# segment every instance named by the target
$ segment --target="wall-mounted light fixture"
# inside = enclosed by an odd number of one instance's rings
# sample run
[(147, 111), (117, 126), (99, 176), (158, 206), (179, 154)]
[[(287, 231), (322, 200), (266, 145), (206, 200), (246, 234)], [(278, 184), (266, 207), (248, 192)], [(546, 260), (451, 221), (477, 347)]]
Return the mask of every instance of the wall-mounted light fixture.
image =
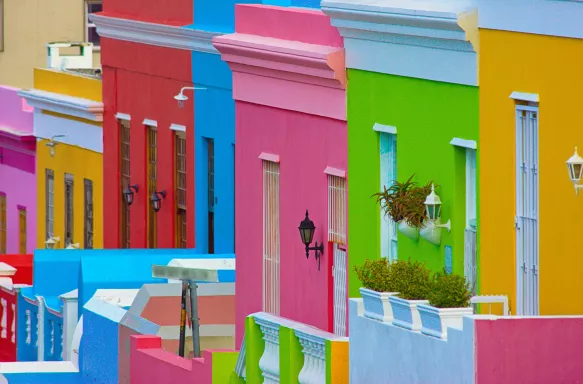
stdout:
[(575, 147), (574, 154), (567, 160), (567, 164), (570, 178), (574, 185), (576, 194), (578, 194), (579, 189), (583, 188), (583, 185), (579, 184), (582, 178), (583, 174), (583, 157), (579, 156), (577, 151), (577, 147)]
[(166, 193), (164, 190), (159, 192), (157, 191), (153, 192), (150, 200), (154, 211), (157, 212), (161, 209), (161, 205), (162, 201), (166, 197)]
[(320, 258), (324, 251), (324, 244), (322, 243), (318, 245), (318, 242), (316, 242), (314, 247), (309, 247), (312, 242), (314, 234), (316, 228), (313, 222), (309, 218), (309, 214), (307, 209), (306, 211), (305, 218), (300, 224), (298, 228), (300, 232), (301, 240), (305, 246), (306, 258), (309, 258), (309, 251), (315, 251), (315, 257), (318, 263), (318, 270), (320, 270)]
[(53, 236), (46, 240), (45, 245), (46, 249), (54, 249), (57, 243), (58, 244), (60, 241), (60, 237), (55, 237)]
[(125, 201), (128, 206), (131, 206), (134, 200), (134, 193), (138, 194), (139, 189), (138, 184), (133, 184), (135, 185), (129, 185), (125, 188), (123, 192), (123, 196)]
[(189, 99), (188, 98), (185, 94), (184, 96), (184, 91), (189, 90), (195, 91), (196, 90), (206, 90), (206, 88), (202, 87), (182, 87), (180, 91), (177, 95), (174, 96), (174, 99), (177, 100), (179, 109), (184, 107), (184, 102)]
[(65, 249), (78, 249), (80, 248), (80, 244), (78, 243), (72, 243), (68, 245)]
[(45, 144), (48, 148), (49, 146), (49, 153), (51, 157), (54, 157), (55, 155), (55, 147), (61, 142), (59, 142), (54, 139), (62, 138), (66, 136), (64, 135), (55, 135), (51, 137), (51, 139), (46, 143)]
[(440, 224), (441, 212), (441, 207), (442, 203), (439, 196), (435, 192), (435, 187), (433, 183), (431, 192), (427, 197), (424, 203), (426, 207), (426, 212), (427, 218), (423, 226), (420, 230), (420, 236), (429, 242), (435, 245), (440, 245), (441, 231), (437, 229), (446, 228), (450, 233), (451, 229), (451, 221), (449, 220), (444, 224)]

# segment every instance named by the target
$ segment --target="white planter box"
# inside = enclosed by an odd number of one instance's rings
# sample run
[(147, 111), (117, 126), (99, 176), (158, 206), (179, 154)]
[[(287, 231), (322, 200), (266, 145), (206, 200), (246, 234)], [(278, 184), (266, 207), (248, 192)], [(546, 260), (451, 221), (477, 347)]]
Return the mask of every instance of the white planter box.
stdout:
[(364, 316), (368, 318), (384, 322), (391, 322), (393, 319), (393, 315), (390, 303), (389, 302), (389, 297), (396, 295), (398, 293), (388, 292), (378, 292), (365, 288), (360, 287), (360, 292), (363, 299), (364, 311), (365, 309)]
[(422, 324), (421, 332), (427, 335), (443, 339), (447, 339), (447, 331), (448, 327), (456, 328), (461, 330), (463, 327), (463, 318), (464, 316), (473, 314), (473, 308), (469, 307), (465, 308), (437, 308), (429, 305), (419, 304), (418, 309)]
[(402, 220), (398, 222), (398, 230), (404, 235), (409, 238), (413, 240), (417, 240), (419, 236), (419, 232), (418, 228), (410, 226), (405, 220)]
[(389, 299), (393, 313), (393, 319), (392, 324), (413, 331), (419, 331), (421, 328), (421, 320), (417, 306), (421, 304), (428, 304), (429, 300), (407, 300), (394, 296), (390, 296)]

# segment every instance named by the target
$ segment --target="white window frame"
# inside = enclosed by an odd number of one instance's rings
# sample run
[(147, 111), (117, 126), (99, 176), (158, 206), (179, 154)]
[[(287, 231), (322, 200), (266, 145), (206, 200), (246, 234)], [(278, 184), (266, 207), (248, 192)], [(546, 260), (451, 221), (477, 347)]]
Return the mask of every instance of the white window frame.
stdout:
[(466, 228), (476, 228), (477, 212), (477, 152), (473, 149), (467, 148), (466, 151)]
[(342, 245), (346, 245), (346, 229), (347, 225), (346, 220), (347, 213), (346, 206), (346, 178), (330, 174), (328, 174), (328, 240), (329, 242)]
[(280, 217), (280, 168), (279, 161), (276, 162), (267, 160), (263, 160), (263, 199), (263, 253), (262, 294), (262, 305), (263, 311), (276, 315), (280, 315), (280, 225), (279, 221)]
[[(379, 150), (380, 172), (380, 191), (384, 190), (384, 187), (390, 188), (397, 179), (397, 132), (395, 127), (377, 125), (376, 123), (373, 129), (379, 133)], [(398, 244), (397, 223), (393, 221), (391, 217), (387, 216), (381, 208), (380, 217), (380, 242), (381, 257), (386, 258), (390, 261), (395, 261), (398, 257)], [(383, 141), (387, 141), (386, 145), (388, 145), (387, 152), (383, 153)]]
[[(85, 41), (89, 43), (89, 29), (92, 28), (96, 30), (97, 29), (95, 24), (89, 21), (89, 6), (92, 4), (103, 4), (103, 0), (85, 0), (84, 8), (85, 18)], [(94, 44), (93, 51), (100, 51), (101, 46), (95, 46)]]

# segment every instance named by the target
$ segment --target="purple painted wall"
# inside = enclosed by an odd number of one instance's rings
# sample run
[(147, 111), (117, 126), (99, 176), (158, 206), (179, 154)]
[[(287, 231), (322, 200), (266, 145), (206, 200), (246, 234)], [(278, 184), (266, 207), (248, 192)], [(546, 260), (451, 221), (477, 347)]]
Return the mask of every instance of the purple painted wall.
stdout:
[(32, 111), (17, 94), (18, 89), (4, 86), (0, 86), (0, 192), (6, 196), (7, 210), (7, 254), (20, 254), (19, 243), (19, 206), (27, 209), (27, 253), (33, 253), (36, 243), (36, 205), (37, 198), (35, 168), (35, 156), (36, 140), (33, 135), (33, 115)]

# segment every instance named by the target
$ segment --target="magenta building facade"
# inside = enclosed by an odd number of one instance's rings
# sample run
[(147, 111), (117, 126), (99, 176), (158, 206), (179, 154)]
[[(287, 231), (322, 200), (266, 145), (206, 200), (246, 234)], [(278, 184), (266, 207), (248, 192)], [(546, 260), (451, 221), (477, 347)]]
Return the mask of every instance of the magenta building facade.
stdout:
[(9, 254), (32, 253), (36, 245), (36, 232), (37, 196), (35, 168), (36, 139), (33, 132), (33, 111), (17, 93), (18, 89), (0, 85), (0, 230), (5, 231), (3, 235), (5, 240), (0, 237), (0, 254)]
[[(341, 334), (346, 334), (346, 195), (347, 139), (344, 55), (343, 40), (326, 15), (317, 10), (246, 4), (238, 4), (235, 11), (236, 33), (213, 38), (214, 44), (233, 72), (233, 95), (236, 104), (235, 197), (235, 249), (237, 257), (237, 291), (246, 293), (236, 297), (236, 336), (238, 346), (242, 339), (245, 316), (261, 310)], [(325, 243), (319, 266), (311, 250), (308, 259), (298, 229), (307, 209), (316, 227), (313, 242)]]

